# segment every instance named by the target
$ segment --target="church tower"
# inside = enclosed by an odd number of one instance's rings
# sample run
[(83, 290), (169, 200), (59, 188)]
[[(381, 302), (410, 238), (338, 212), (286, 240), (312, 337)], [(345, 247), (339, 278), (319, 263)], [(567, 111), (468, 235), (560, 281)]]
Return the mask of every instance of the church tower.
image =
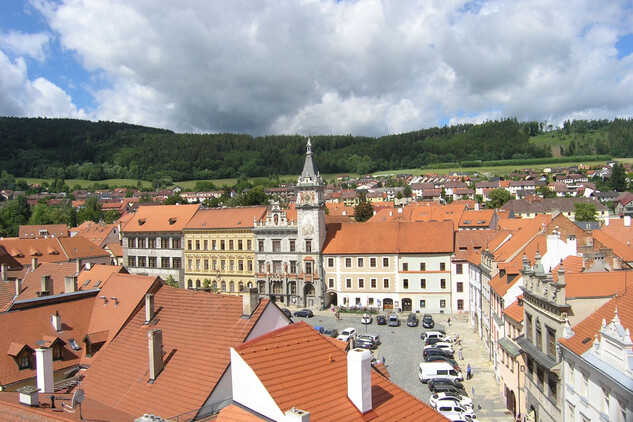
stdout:
[(314, 163), (312, 150), (311, 139), (308, 137), (306, 156), (304, 166), (296, 186), (297, 192), (296, 198), (297, 220), (299, 227), (299, 243), (305, 247), (307, 241), (311, 241), (311, 250), (303, 249), (307, 253), (313, 253), (320, 254), (324, 243), (326, 234), (324, 190), (325, 184), (318, 171)]

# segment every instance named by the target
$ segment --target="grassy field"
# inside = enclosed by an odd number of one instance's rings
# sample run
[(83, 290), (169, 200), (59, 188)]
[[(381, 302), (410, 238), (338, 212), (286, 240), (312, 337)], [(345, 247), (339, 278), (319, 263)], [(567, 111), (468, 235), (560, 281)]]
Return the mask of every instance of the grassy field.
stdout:
[[(375, 172), (374, 175), (378, 176), (402, 174), (411, 174), (416, 175), (436, 173), (442, 175), (458, 172), (470, 174), (476, 174), (506, 176), (516, 170), (522, 170), (528, 167), (540, 171), (547, 167), (584, 164), (585, 165), (603, 165), (606, 163), (599, 161), (595, 161), (579, 163), (566, 161), (562, 157), (560, 163), (541, 164), (522, 167), (517, 165), (507, 166), (494, 166), (471, 168), (455, 167), (451, 168), (403, 169)], [(111, 187), (137, 186), (138, 181), (134, 179), (109, 179), (98, 182), (80, 179), (69, 179), (64, 182), (71, 188), (78, 184), (83, 190), (90, 187), (96, 183), (105, 184)], [(232, 187), (237, 183), (237, 179), (226, 179), (210, 180), (219, 188), (226, 185)], [(195, 180), (177, 182), (176, 184), (184, 189), (193, 189), (197, 181)], [(25, 178), (26, 182), (29, 184), (46, 182), (51, 184), (52, 179)], [(296, 182), (298, 175), (285, 175), (278, 177), (280, 181)], [(321, 176), (327, 181), (334, 181), (341, 173), (336, 174), (325, 174)], [(616, 161), (633, 164), (633, 158), (620, 158)], [(143, 187), (151, 187), (151, 182), (147, 181), (142, 181)], [(352, 178), (359, 175), (351, 173), (344, 173)], [(266, 180), (265, 178), (255, 178), (250, 181), (257, 181)]]
[(543, 133), (537, 136), (530, 138), (530, 141), (536, 145), (541, 146), (545, 145), (550, 147), (553, 156), (556, 157), (560, 156), (560, 148), (568, 149), (573, 139), (578, 144), (586, 140), (594, 141), (605, 137), (605, 135), (598, 131), (591, 131), (584, 134), (580, 134), (574, 133), (570, 134), (566, 134), (562, 131), (555, 131), (547, 133)]

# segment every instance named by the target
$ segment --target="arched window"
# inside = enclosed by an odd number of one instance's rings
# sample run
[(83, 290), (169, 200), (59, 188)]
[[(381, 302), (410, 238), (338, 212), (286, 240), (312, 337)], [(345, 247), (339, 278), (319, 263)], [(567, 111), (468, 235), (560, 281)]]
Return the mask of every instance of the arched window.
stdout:
[(229, 286), (229, 290), (230, 292), (234, 292), (234, 290), (235, 286), (233, 281), (230, 281)]
[(221, 283), (221, 289), (224, 293), (226, 290), (226, 283), (227, 282), (223, 281)]
[(196, 281), (196, 287), (197, 289), (201, 288), (201, 282), (198, 278)]
[(239, 292), (243, 292), (244, 290), (244, 286), (243, 282), (240, 281), (238, 286), (239, 290)]
[(213, 290), (216, 291), (217, 291), (218, 288), (217, 283), (216, 281), (213, 281)]
[(189, 289), (193, 288), (193, 283), (192, 279), (189, 279), (188, 282), (188, 287)]

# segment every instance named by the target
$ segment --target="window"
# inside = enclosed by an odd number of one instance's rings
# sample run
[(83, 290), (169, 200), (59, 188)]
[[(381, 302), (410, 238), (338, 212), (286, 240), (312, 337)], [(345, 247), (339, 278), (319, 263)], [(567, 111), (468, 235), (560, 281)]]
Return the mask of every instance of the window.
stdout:
[(420, 282), (420, 288), (422, 289), (426, 289), (427, 285), (427, 283), (426, 279), (421, 279)]
[(550, 397), (554, 399), (555, 401), (557, 398), (557, 394), (558, 382), (557, 378), (555, 378), (551, 373), (548, 377), (548, 385)]
[(196, 259), (196, 271), (200, 271), (200, 259)]
[(305, 262), (305, 273), (308, 274), (313, 274), (313, 267), (312, 262)]
[(212, 250), (217, 250), (217, 242), (216, 240), (212, 240)]
[(462, 299), (458, 299), (457, 302), (457, 309), (460, 310), (464, 310), (464, 300)]
[(138, 259), (137, 266), (143, 268), (147, 267), (146, 266), (146, 257), (142, 256), (141, 255)]
[(181, 249), (181, 239), (179, 238), (172, 238), (172, 249)]
[(203, 243), (204, 246), (204, 250), (208, 250), (208, 240), (204, 240)]
[(200, 240), (196, 240), (196, 250), (200, 250)]
[(346, 288), (351, 289), (352, 287), (352, 282), (351, 278), (347, 278), (346, 281)]
[(463, 264), (456, 264), (456, 274), (463, 274)]
[(459, 292), (463, 292), (463, 282), (457, 282), (456, 285), (456, 291)]
[(582, 373), (580, 395), (586, 398), (587, 398), (588, 387), (589, 381), (589, 375), (585, 373)]
[(444, 299), (440, 300), (440, 308), (445, 308), (446, 306), (446, 300), (442, 300)]
[(533, 339), (532, 326), (532, 317), (529, 313), (525, 313), (525, 331), (527, 339), (528, 339), (531, 343)]
[(153, 249), (155, 249), (156, 242), (156, 238), (151, 237), (149, 238), (148, 239), (148, 248)]
[(359, 257), (357, 260), (357, 265), (360, 269), (361, 268), (364, 266), (364, 259)]
[(409, 280), (407, 279), (403, 279), (403, 287), (404, 289), (408, 289), (409, 287)]
[(421, 300), (419, 302), (420, 304), (420, 308), (425, 308), (426, 304), (425, 305), (425, 300)]
[(129, 256), (128, 259), (128, 266), (131, 267), (135, 267), (136, 265), (136, 257), (134, 256)]
[(440, 282), (440, 288), (442, 289), (446, 289), (446, 279), (441, 279)]
[(243, 270), (244, 272), (244, 261), (242, 260), (238, 260), (238, 271), (242, 272)]
[(235, 268), (235, 261), (233, 260), (229, 260), (229, 270), (232, 272), (234, 272)]
[(535, 344), (538, 348), (542, 350), (542, 329), (538, 317), (536, 321), (535, 328), (536, 333), (535, 336)]
[(377, 288), (377, 279), (373, 278), (371, 279), (370, 280), (370, 287), (374, 289)]
[(138, 248), (146, 248), (146, 239), (144, 238), (138, 238)]
[(247, 263), (247, 270), (248, 272), (252, 272), (253, 270), (253, 262), (252, 260), (248, 260)]
[(223, 273), (226, 269), (226, 262), (223, 258), (221, 261), (220, 259), (220, 269)]
[(168, 249), (169, 247), (169, 239), (167, 238), (161, 238), (161, 248), (164, 249)]
[(383, 267), (389, 267), (389, 258), (383, 258)]
[(205, 271), (208, 271), (209, 269), (209, 261), (208, 259), (204, 259), (203, 263), (203, 267)]
[(279, 274), (281, 273), (282, 263), (281, 261), (276, 260), (272, 262), (273, 266), (273, 273), (275, 274)]
[(333, 289), (334, 287), (334, 280), (333, 278), (329, 278), (328, 281), (328, 288)]
[(217, 271), (218, 267), (217, 269), (217, 261), (218, 260), (214, 259), (212, 261), (212, 267), (213, 271)]
[(290, 239), (292, 240), (289, 240), (289, 248), (290, 252), (295, 252), (296, 250), (296, 241), (294, 239)]
[(187, 262), (187, 268), (188, 270), (192, 270), (193, 265), (193, 261), (192, 259), (188, 259)]
[(374, 298), (368, 298), (368, 306), (373, 306), (374, 304)]
[(602, 388), (602, 408), (601, 410), (603, 414), (609, 415), (610, 409), (610, 392), (607, 388)]
[(556, 332), (552, 329), (546, 326), (547, 336), (548, 340), (547, 347), (547, 354), (554, 359), (556, 359)]
[(296, 274), (297, 272), (297, 261), (290, 261), (290, 273), (292, 274)]
[(264, 240), (259, 240), (258, 243), (258, 251), (263, 252), (264, 250)]
[(80, 346), (78, 344), (74, 338), (70, 338), (72, 339), (68, 339), (68, 343), (72, 349), (76, 351), (81, 350)]
[(252, 242), (251, 240), (247, 240), (247, 250), (252, 250)]
[(229, 250), (233, 250), (234, 248), (234, 242), (233, 240), (229, 240)]
[(161, 257), (161, 268), (169, 268), (170, 266), (170, 258), (168, 257)]
[(441, 264), (440, 262), (440, 271), (445, 271), (446, 269), (446, 265), (443, 261)]
[(281, 241), (279, 240), (273, 240), (272, 243), (273, 248), (273, 252), (281, 252)]
[(258, 272), (261, 273), (265, 273), (265, 261), (261, 260), (259, 261), (258, 262)]
[(180, 269), (182, 267), (181, 258), (177, 257), (173, 257), (175, 258), (172, 258), (172, 268), (176, 269)]
[(18, 365), (19, 367), (19, 369), (28, 369), (30, 366), (30, 356), (28, 355), (22, 355), (24, 356), (20, 356)]
[(365, 285), (364, 284), (364, 279), (358, 279), (358, 285), (359, 289), (364, 289)]
[(62, 360), (63, 356), (63, 347), (60, 345), (58, 345), (53, 348), (53, 360)]
[(351, 268), (351, 258), (345, 258), (345, 267), (347, 268)]
[(383, 288), (388, 289), (389, 287), (389, 280), (390, 279), (386, 278), (384, 279), (383, 280)]
[(157, 260), (156, 257), (148, 257), (148, 267), (151, 268), (156, 268), (157, 264)]
[(238, 248), (238, 250), (243, 250), (243, 242), (242, 240), (238, 240), (237, 244)]
[(376, 258), (370, 258), (370, 266), (371, 268), (375, 268), (377, 265)]
[(225, 240), (220, 240), (220, 250), (225, 250), (226, 244)]
[(328, 258), (327, 263), (328, 263), (328, 267), (334, 267), (334, 258)]
[(403, 263), (403, 271), (408, 271), (408, 263)]
[(306, 240), (305, 242), (306, 252), (312, 252), (312, 241), (310, 240)]
[(425, 262), (421, 262), (420, 265), (420, 271), (426, 271), (426, 264)]

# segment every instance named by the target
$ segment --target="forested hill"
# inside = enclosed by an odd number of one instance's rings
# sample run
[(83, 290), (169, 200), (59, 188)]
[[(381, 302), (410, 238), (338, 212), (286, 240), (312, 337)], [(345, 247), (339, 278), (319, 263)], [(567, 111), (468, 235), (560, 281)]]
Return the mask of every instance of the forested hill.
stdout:
[[(170, 131), (120, 123), (60, 119), (0, 117), (0, 168), (17, 177), (30, 177), (101, 180), (111, 178), (128, 178), (150, 180), (168, 177), (175, 181), (197, 179), (215, 179), (244, 176), (253, 177), (300, 173), (305, 158), (305, 138), (300, 136), (273, 136), (255, 137), (238, 134), (177, 134)], [(515, 118), (478, 124), (465, 124), (426, 129), (413, 132), (376, 138), (352, 136), (313, 136), (312, 140), (319, 170), (323, 173), (361, 173), (402, 168), (414, 168), (437, 163), (549, 157), (551, 148), (545, 143), (535, 143), (530, 140), (543, 134), (544, 124), (536, 122), (518, 122)], [(565, 127), (566, 133), (585, 130), (598, 131), (601, 136), (593, 136), (583, 148), (604, 154), (616, 148), (619, 156), (633, 156), (633, 124), (631, 120), (617, 119), (613, 121), (570, 122)]]

